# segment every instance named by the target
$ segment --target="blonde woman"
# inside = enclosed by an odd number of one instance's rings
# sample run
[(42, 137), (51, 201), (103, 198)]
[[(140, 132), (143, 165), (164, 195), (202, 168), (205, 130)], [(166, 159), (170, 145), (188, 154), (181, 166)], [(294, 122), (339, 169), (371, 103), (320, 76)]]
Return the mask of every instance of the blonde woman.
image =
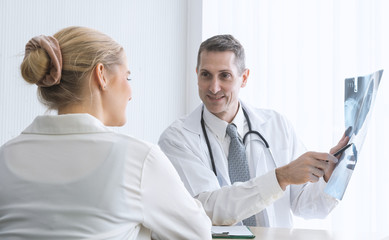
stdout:
[(0, 149), (0, 239), (150, 239), (152, 235), (164, 239), (211, 239), (211, 224), (201, 205), (190, 196), (167, 158), (155, 145), (124, 135), (113, 132), (105, 126), (120, 126), (126, 123), (125, 111), (126, 106), (132, 95), (131, 87), (127, 80), (130, 74), (124, 50), (121, 46), (105, 34), (92, 29), (81, 27), (68, 27), (51, 36), (38, 36), (31, 39), (26, 46), (25, 57), (21, 65), (22, 77), (29, 83), (38, 85), (39, 98), (47, 107), (58, 111), (58, 115), (39, 116), (17, 137), (4, 144)]

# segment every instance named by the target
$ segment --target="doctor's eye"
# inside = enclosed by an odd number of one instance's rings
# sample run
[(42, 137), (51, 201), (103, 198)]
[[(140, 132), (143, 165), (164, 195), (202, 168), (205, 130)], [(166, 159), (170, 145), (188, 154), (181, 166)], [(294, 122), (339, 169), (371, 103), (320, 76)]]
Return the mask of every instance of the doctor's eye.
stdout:
[(209, 73), (205, 72), (203, 72), (199, 75), (204, 78), (205, 78), (209, 77)]
[(222, 78), (230, 78), (232, 75), (230, 73), (226, 72), (222, 72), (221, 75)]
[(127, 81), (131, 81), (132, 79), (131, 78), (127, 78)]

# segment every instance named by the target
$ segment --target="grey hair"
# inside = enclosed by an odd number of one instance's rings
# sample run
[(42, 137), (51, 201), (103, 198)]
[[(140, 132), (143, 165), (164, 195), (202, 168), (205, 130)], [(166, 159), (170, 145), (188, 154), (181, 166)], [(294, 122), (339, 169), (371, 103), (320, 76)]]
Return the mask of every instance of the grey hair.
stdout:
[(198, 53), (196, 70), (198, 70), (200, 63), (200, 56), (202, 52), (206, 51), (213, 52), (211, 51), (219, 52), (230, 51), (234, 53), (235, 57), (235, 63), (237, 67), (240, 74), (242, 74), (246, 68), (245, 65), (245, 54), (244, 49), (240, 42), (231, 35), (227, 34), (223, 35), (217, 35), (210, 38), (204, 41), (200, 46)]

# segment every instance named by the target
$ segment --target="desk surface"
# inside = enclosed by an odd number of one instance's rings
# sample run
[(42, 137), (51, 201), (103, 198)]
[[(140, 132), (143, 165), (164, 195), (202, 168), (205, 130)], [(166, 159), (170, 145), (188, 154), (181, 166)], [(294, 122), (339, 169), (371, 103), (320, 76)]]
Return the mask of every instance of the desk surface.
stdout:
[(320, 240), (328, 240), (333, 239), (330, 233), (324, 230), (301, 229), (276, 228), (251, 227), (250, 229), (256, 237), (255, 239), (270, 240), (293, 240), (297, 239), (302, 240), (313, 240), (311, 239)]
[[(277, 228), (254, 227), (249, 228), (256, 237), (253, 239), (260, 240), (297, 240), (295, 239), (302, 240), (335, 240), (346, 239), (348, 238), (338, 234), (332, 234), (331, 232), (324, 230), (302, 229)], [(389, 237), (383, 238), (379, 238), (374, 234), (370, 233), (366, 233), (357, 236), (353, 236), (352, 240), (353, 239), (357, 240), (376, 239), (389, 240)]]
[(297, 239), (302, 240), (313, 240), (311, 239), (320, 240), (328, 240), (333, 239), (330, 233), (324, 230), (299, 229), (277, 228), (254, 227), (250, 227), (250, 229), (256, 237), (253, 239), (270, 240), (293, 240)]

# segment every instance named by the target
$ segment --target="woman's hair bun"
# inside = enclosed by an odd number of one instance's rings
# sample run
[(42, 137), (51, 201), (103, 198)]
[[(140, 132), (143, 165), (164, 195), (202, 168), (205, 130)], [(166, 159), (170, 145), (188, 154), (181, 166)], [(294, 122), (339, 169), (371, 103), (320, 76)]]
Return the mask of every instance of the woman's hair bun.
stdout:
[(24, 79), (28, 82), (43, 87), (49, 87), (54, 85), (59, 84), (61, 78), (62, 64), (62, 57), (60, 47), (58, 42), (53, 36), (47, 36), (41, 35), (31, 39), (26, 45), (25, 52), (25, 56), (23, 61), (21, 65), (21, 72)]

